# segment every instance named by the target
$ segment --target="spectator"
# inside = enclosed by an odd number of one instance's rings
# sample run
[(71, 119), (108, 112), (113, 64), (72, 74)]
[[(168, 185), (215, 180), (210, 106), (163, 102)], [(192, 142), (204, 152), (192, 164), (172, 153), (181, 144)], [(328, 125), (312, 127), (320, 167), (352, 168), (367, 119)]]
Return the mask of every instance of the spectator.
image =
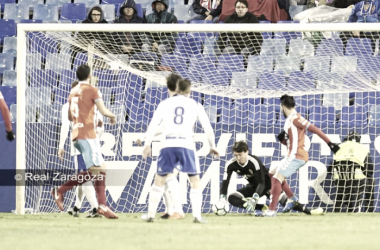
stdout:
[[(157, 52), (160, 54), (170, 53), (174, 49), (176, 36), (174, 33), (168, 33), (158, 32), (156, 33), (146, 33), (145, 38), (143, 41), (144, 44), (142, 48), (143, 51), (148, 52), (150, 51)], [(153, 12), (146, 17), (147, 23), (157, 23), (155, 24), (164, 23), (178, 23), (176, 16), (167, 11), (168, 7), (168, 0), (153, 0), (152, 5)]]
[(87, 13), (87, 17), (86, 19), (81, 22), (83, 23), (108, 23), (104, 18), (104, 14), (102, 10), (99, 6), (94, 6), (94, 7), (90, 9), (91, 10)]
[[(115, 39), (121, 47), (123, 53), (130, 54), (142, 51), (141, 50), (142, 43), (141, 38), (141, 34), (136, 32), (124, 32), (122, 33), (117, 33), (118, 37)], [(136, 4), (134, 0), (125, 0), (120, 7), (119, 11), (120, 15), (119, 19), (116, 20), (115, 23), (127, 24), (132, 23), (146, 23), (146, 20), (138, 16), (137, 11)]]
[[(253, 54), (260, 54), (260, 50), (262, 41), (262, 36), (260, 32), (240, 32), (238, 33), (221, 33), (219, 38), (218, 43), (219, 50), (223, 53), (239, 53), (243, 54), (244, 58), (247, 59), (248, 55)], [(260, 23), (257, 17), (248, 11), (248, 4), (247, 0), (237, 0), (235, 3), (235, 12), (231, 15), (227, 17), (225, 23)]]
[(223, 0), (194, 0), (194, 1), (192, 5), (195, 15), (188, 19), (186, 22), (189, 23), (194, 20), (205, 20), (212, 21), (216, 24), (219, 20), (219, 16), (222, 12), (222, 8)]
[[(337, 192), (335, 201), (334, 212), (341, 212), (343, 209), (343, 204), (347, 204), (347, 212), (359, 212), (359, 208), (363, 200), (363, 196), (365, 192), (366, 178), (368, 177), (372, 177), (374, 165), (369, 157), (369, 152), (368, 148), (360, 144), (361, 135), (354, 131), (350, 131), (343, 143), (339, 145), (340, 149), (334, 156), (333, 169), (333, 176), (334, 182), (337, 187)], [(373, 203), (369, 202), (369, 207), (373, 207)]]

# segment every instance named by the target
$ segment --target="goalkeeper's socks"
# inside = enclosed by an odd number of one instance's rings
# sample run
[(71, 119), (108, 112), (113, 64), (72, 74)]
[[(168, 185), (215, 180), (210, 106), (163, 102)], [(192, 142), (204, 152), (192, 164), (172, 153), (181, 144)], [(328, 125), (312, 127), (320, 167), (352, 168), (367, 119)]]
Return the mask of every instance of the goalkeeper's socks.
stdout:
[(93, 186), (92, 182), (87, 182), (83, 184), (82, 187), (83, 192), (91, 206), (91, 208), (98, 208), (99, 205), (97, 199), (94, 186)]
[(100, 172), (100, 175), (98, 179), (97, 177), (95, 183), (94, 181), (95, 190), (97, 198), (98, 204), (101, 205), (107, 206), (106, 201), (105, 185), (105, 181), (106, 173), (104, 172)]
[(196, 218), (201, 218), (201, 214), (202, 198), (202, 194), (201, 189), (194, 189), (193, 187), (190, 191), (190, 200), (192, 205), (193, 217)]
[(148, 204), (148, 218), (155, 218), (156, 211), (162, 196), (164, 191), (164, 187), (159, 187), (154, 184), (153, 184), (149, 195)]
[(70, 180), (66, 182), (58, 188), (58, 192), (62, 194), (71, 189), (75, 186), (80, 185), (86, 182), (91, 180), (91, 174), (87, 171), (86, 171), (78, 174)]
[(288, 198), (294, 197), (293, 196), (294, 194), (290, 188), (286, 180), (285, 179), (282, 183), (281, 187), (282, 189), (286, 194)]
[(282, 190), (281, 189), (281, 184), (279, 180), (277, 178), (273, 177), (271, 183), (272, 187), (271, 188), (272, 199), (271, 203), (269, 207), (269, 210), (275, 211), (276, 210), (280, 195)]

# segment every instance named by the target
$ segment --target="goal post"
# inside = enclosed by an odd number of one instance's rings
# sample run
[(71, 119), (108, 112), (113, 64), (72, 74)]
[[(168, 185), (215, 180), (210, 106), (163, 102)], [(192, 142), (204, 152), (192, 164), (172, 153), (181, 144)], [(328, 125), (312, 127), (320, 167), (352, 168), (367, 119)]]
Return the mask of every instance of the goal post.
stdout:
[[(282, 24), (204, 24), (200, 25), (178, 24), (100, 24), (96, 25), (80, 24), (18, 24), (17, 43), (17, 171), (38, 171), (43, 174), (56, 169), (61, 175), (69, 175), (74, 171), (70, 153), (69, 138), (65, 144), (66, 154), (64, 162), (60, 162), (57, 156), (60, 122), (60, 109), (68, 97), (71, 82), (75, 80), (75, 68), (81, 64), (89, 64), (107, 107), (118, 115), (118, 125), (110, 126), (105, 119), (105, 132), (102, 138), (102, 152), (110, 170), (107, 174), (107, 202), (118, 212), (145, 212), (148, 194), (154, 175), (161, 138), (157, 137), (153, 144), (153, 158), (143, 162), (141, 155), (142, 149), (134, 141), (145, 132), (154, 111), (160, 101), (167, 98), (166, 77), (172, 71), (192, 81), (192, 97), (205, 107), (216, 134), (216, 142), (222, 158), (217, 161), (207, 155), (206, 139), (199, 124), (194, 128), (196, 145), (201, 163), (201, 186), (203, 190), (203, 212), (211, 212), (211, 205), (217, 201), (226, 162), (232, 157), (231, 148), (235, 140), (247, 140), (251, 153), (260, 157), (267, 168), (276, 163), (285, 155), (285, 149), (275, 138), (282, 129), (285, 120), (279, 108), (279, 97), (284, 94), (295, 95), (297, 111), (321, 128), (335, 143), (341, 143), (351, 129), (362, 133), (361, 143), (369, 147), (375, 170), (371, 183), (360, 187), (359, 204), (355, 208), (363, 210), (364, 199), (373, 199), (372, 212), (378, 210), (380, 161), (376, 142), (380, 129), (380, 68), (378, 53), (380, 27), (376, 24), (342, 23)], [(312, 208), (320, 206), (333, 212), (337, 192), (333, 177), (327, 170), (332, 161), (332, 153), (317, 135), (307, 134), (305, 146), (309, 149), (310, 162), (297, 173), (291, 176), (289, 182), (293, 191), (300, 196), (301, 201)], [(63, 184), (61, 179), (36, 182), (18, 182), (16, 189), (16, 214), (24, 214), (27, 207), (37, 212), (59, 212), (49, 192), (52, 185)], [(171, 46), (162, 48), (168, 53), (149, 52), (145, 53), (141, 45), (147, 42), (149, 50), (154, 36), (166, 42), (173, 38)], [(125, 46), (126, 34), (141, 34), (141, 41), (135, 53), (127, 53)], [(181, 192), (185, 211), (191, 211), (187, 196), (188, 184), (186, 176), (180, 175)], [(230, 192), (246, 184), (245, 180), (235, 175), (230, 185)], [(72, 191), (65, 198), (65, 208), (70, 207), (75, 197)], [(257, 44), (244, 55), (244, 46), (239, 47), (235, 40), (244, 44)], [(362, 40), (356, 40), (351, 31), (362, 31)], [(370, 188), (373, 196), (363, 196)], [(239, 53), (228, 51), (228, 47), (235, 48)], [(231, 208), (233, 212), (243, 212), (239, 209)], [(223, 36), (226, 40), (219, 44)]]

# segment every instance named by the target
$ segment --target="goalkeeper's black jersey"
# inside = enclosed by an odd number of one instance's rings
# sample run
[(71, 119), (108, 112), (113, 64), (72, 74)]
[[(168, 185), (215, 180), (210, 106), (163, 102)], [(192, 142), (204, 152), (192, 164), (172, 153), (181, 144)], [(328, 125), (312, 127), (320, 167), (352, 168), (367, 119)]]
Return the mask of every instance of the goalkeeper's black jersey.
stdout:
[(270, 190), (271, 184), (270, 178), (267, 170), (258, 157), (249, 154), (247, 163), (245, 165), (241, 166), (235, 158), (234, 158), (227, 162), (225, 169), (226, 172), (224, 178), (220, 192), (220, 194), (226, 195), (227, 193), (228, 187), (232, 173), (235, 172), (240, 175), (247, 179), (250, 185), (256, 189), (255, 193), (259, 194), (260, 196), (264, 195), (264, 191)]

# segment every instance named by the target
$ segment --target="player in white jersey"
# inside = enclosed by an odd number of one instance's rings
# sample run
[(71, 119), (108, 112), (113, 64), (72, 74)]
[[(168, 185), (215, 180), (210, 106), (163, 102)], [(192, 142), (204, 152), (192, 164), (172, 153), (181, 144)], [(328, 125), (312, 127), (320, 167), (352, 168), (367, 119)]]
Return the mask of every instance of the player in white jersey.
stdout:
[(202, 192), (200, 188), (200, 177), (199, 179), (200, 169), (199, 162), (195, 153), (195, 146), (193, 138), (194, 125), (198, 119), (204, 128), (210, 147), (210, 153), (215, 155), (215, 157), (220, 157), (215, 145), (215, 136), (208, 117), (202, 105), (190, 98), (191, 86), (190, 81), (184, 79), (179, 81), (178, 86), (178, 94), (161, 102), (158, 106), (154, 114), (147, 132), (146, 145), (143, 152), (144, 159), (151, 155), (151, 144), (157, 128), (162, 121), (163, 125), (163, 147), (159, 154), (157, 162), (157, 174), (149, 196), (148, 205), (148, 212), (146, 222), (153, 222), (157, 208), (162, 196), (166, 179), (168, 174), (173, 173), (173, 169), (177, 168), (181, 171), (188, 174), (191, 184), (190, 197), (193, 213), (194, 223), (205, 223), (205, 221), (201, 216), (202, 196)]
[[(97, 212), (98, 204), (96, 196), (94, 187), (92, 182), (87, 182), (77, 187), (75, 192), (76, 196), (75, 204), (73, 208), (68, 210), (69, 214), (75, 217), (79, 217), (79, 213), (85, 194), (90, 204), (92, 209), (87, 217), (97, 217)], [(60, 137), (58, 155), (61, 161), (63, 161), (65, 152), (64, 147), (69, 131), (72, 126), (72, 122), (69, 121), (68, 117), (69, 103), (65, 103), (62, 107), (61, 118), (62, 123), (60, 133)], [(86, 171), (86, 167), (82, 156), (78, 150), (74, 146), (70, 139), (71, 149), (70, 154), (74, 164), (75, 171), (79, 172)], [(95, 117), (95, 121), (98, 121), (97, 128), (97, 135), (99, 139), (100, 139), (104, 131), (104, 126), (102, 121), (103, 117), (100, 113), (96, 107)], [(78, 83), (78, 81), (74, 81), (72, 84), (73, 89)]]

